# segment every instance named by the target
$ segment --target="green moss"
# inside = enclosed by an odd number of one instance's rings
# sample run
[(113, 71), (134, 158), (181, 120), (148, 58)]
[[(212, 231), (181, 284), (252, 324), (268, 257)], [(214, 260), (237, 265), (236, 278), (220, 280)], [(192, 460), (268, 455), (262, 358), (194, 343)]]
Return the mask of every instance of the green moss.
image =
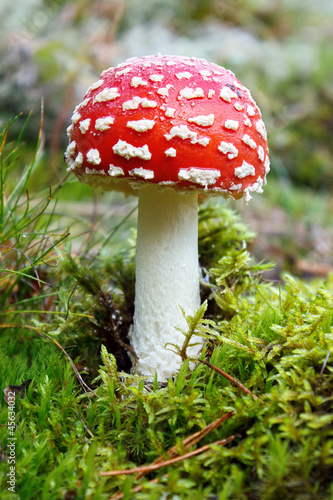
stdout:
[[(15, 423), (16, 495), (7, 490), (9, 428), (7, 402), (0, 400), (0, 442), (4, 461), (0, 464), (0, 482), (3, 499), (108, 499), (120, 491), (126, 499), (158, 500), (163, 499), (326, 499), (332, 496), (333, 459), (332, 410), (333, 376), (333, 277), (318, 286), (287, 275), (277, 285), (264, 280), (268, 264), (254, 262), (246, 247), (253, 237), (232, 211), (213, 203), (201, 206), (199, 225), (200, 262), (202, 269), (202, 306), (187, 321), (183, 346), (168, 346), (178, 352), (183, 361), (180, 372), (163, 387), (156, 382), (148, 384), (141, 378), (129, 373), (131, 367), (120, 365), (127, 356), (127, 332), (132, 321), (134, 289), (134, 258), (132, 245), (127, 245), (120, 255), (107, 259), (102, 252), (92, 253), (90, 237), (79, 258), (69, 258), (70, 245), (54, 228), (58, 220), (55, 211), (49, 214), (30, 203), (22, 222), (22, 207), (14, 200), (20, 200), (25, 188), (23, 180), (8, 210), (8, 189), (3, 161), (2, 222), (7, 235), (13, 233), (16, 252), (9, 253), (2, 237), (1, 282), (0, 376), (2, 388), (33, 379), (23, 398), (16, 396)], [(208, 445), (204, 452), (141, 476), (101, 477), (101, 472), (128, 469), (150, 464), (173, 447), (180, 456), (189, 451), (184, 440), (230, 412), (227, 419), (202, 437), (190, 450)], [(199, 360), (187, 359), (187, 348), (194, 335), (203, 336), (205, 344)], [(22, 248), (20, 234), (29, 234)], [(211, 444), (227, 438), (227, 445)], [(49, 235), (41, 240), (39, 228)], [(41, 284), (31, 288), (33, 277)], [(28, 226), (30, 208), (34, 215)], [(9, 148), (7, 158), (9, 168), (11, 155)], [(229, 379), (215, 370), (227, 372)], [(51, 242), (47, 253), (45, 241)]]

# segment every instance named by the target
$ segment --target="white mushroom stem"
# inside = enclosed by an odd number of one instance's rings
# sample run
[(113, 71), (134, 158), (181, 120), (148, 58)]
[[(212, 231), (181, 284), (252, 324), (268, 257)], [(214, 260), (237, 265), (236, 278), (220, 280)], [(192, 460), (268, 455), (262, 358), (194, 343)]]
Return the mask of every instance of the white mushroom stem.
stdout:
[[(132, 335), (132, 344), (139, 359), (135, 372), (152, 380), (156, 371), (158, 380), (162, 381), (175, 374), (180, 366), (181, 358), (170, 350), (170, 346), (165, 347), (167, 343), (173, 343), (181, 347), (184, 341), (184, 336), (177, 328), (187, 331), (187, 325), (182, 313), (181, 308), (188, 314), (193, 315), (194, 309), (200, 306), (198, 258), (198, 194), (180, 194), (171, 189), (160, 191), (152, 185), (140, 189), (139, 202), (136, 265), (136, 282), (134, 327)], [(196, 355), (200, 349), (196, 346), (191, 348), (190, 355)]]

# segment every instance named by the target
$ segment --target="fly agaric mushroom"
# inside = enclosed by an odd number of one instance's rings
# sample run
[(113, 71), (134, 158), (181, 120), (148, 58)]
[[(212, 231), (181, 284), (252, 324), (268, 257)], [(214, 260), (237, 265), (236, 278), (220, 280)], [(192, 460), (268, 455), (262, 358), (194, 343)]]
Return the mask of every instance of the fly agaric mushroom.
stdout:
[[(117, 190), (139, 195), (136, 267), (135, 315), (131, 342), (138, 358), (137, 373), (152, 379), (156, 371), (158, 380), (162, 381), (178, 371), (181, 358), (165, 346), (169, 343), (181, 346), (184, 339), (180, 329), (186, 329), (186, 324), (181, 308), (189, 315), (200, 305), (197, 239), (198, 235), (197, 209), (198, 193), (209, 195), (229, 195), (249, 201), (252, 192), (261, 192), (269, 167), (269, 161), (266, 131), (260, 112), (249, 91), (239, 82), (231, 71), (202, 59), (174, 56), (157, 55), (130, 59), (102, 73), (100, 79), (88, 89), (82, 102), (75, 109), (68, 132), (69, 143), (65, 156), (68, 167), (81, 181), (110, 190)], [(189, 354), (197, 354), (199, 349), (196, 345)]]

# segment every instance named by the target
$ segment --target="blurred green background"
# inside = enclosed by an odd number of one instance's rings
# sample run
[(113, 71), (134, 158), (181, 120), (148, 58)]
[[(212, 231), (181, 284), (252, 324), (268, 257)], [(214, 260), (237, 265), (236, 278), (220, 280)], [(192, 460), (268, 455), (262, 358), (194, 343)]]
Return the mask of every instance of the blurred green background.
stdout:
[(251, 91), (261, 110), (268, 130), (273, 175), (292, 180), (293, 184), (319, 189), (331, 188), (333, 184), (332, 154), (333, 150), (333, 4), (331, 0), (150, 0), (83, 0), (79, 1), (61, 0), (0, 0), (0, 122), (3, 127), (10, 118), (23, 111), (25, 115), (34, 110), (25, 138), (34, 142), (39, 128), (41, 99), (44, 98), (44, 120), (45, 144), (53, 181), (61, 178), (64, 171), (62, 155), (67, 139), (65, 131), (74, 106), (79, 102), (88, 86), (96, 80), (103, 69), (115, 65), (129, 57), (158, 53), (202, 57), (231, 69)]

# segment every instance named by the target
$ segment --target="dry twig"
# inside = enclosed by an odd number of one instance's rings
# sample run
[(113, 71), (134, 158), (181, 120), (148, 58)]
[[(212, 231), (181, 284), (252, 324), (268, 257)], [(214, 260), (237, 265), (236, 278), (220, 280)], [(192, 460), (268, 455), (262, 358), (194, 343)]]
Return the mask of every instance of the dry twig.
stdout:
[[(145, 475), (153, 470), (166, 466), (196, 455), (210, 449), (212, 445), (225, 445), (237, 436), (231, 436), (228, 438), (215, 442), (183, 455), (178, 456), (177, 451), (177, 446), (174, 446), (168, 450), (167, 455), (172, 458), (165, 460), (165, 455), (163, 455), (157, 459), (150, 465), (124, 471), (123, 470), (100, 473), (100, 476), (110, 476), (137, 473), (136, 479), (140, 479)], [(186, 450), (195, 445), (200, 440), (215, 429), (229, 418), (235, 414), (231, 411), (211, 423), (199, 431), (184, 439), (182, 442)], [(120, 500), (124, 497), (123, 493), (117, 492), (108, 500)], [(141, 491), (143, 485), (139, 485), (131, 490), (133, 494)], [(156, 478), (148, 482), (156, 484), (160, 478)]]
[(248, 394), (252, 395), (252, 397), (260, 401), (261, 401), (260, 398), (253, 393), (248, 389), (240, 382), (219, 368), (205, 360), (197, 360), (199, 361), (215, 371), (236, 385), (244, 392)]
[(233, 435), (227, 438), (217, 441), (210, 444), (197, 449), (183, 455), (179, 456), (173, 458), (157, 464), (153, 464), (146, 466), (139, 467), (131, 469), (120, 470), (106, 471), (100, 473), (99, 476), (103, 477), (110, 476), (127, 475), (139, 473), (149, 473), (160, 468), (167, 466), (197, 455), (209, 450), (212, 446), (217, 445), (223, 446), (227, 444), (234, 439), (235, 439), (236, 435)]

